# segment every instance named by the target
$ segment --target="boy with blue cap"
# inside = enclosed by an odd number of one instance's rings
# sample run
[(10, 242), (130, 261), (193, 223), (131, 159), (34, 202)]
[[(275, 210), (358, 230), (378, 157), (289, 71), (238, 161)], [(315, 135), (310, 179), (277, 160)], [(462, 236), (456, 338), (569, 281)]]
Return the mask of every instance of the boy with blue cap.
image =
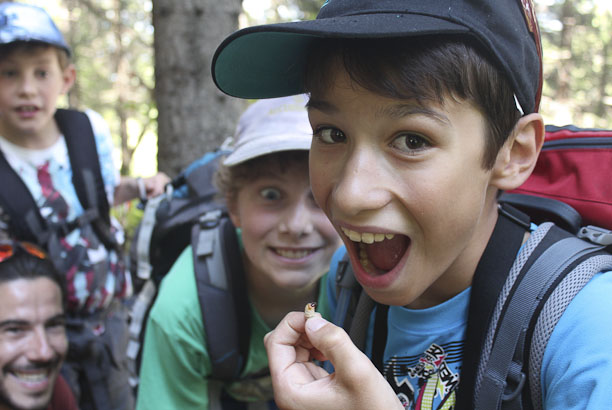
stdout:
[(131, 294), (131, 282), (117, 248), (119, 231), (110, 224), (109, 205), (140, 197), (161, 193), (167, 178), (163, 173), (147, 179), (120, 178), (113, 162), (113, 145), (108, 127), (100, 115), (90, 110), (85, 113), (56, 109), (57, 99), (71, 89), (76, 77), (75, 67), (70, 61), (70, 49), (49, 15), (41, 8), (19, 3), (1, 3), (0, 8), (0, 171), (4, 185), (0, 198), (0, 215), (14, 237), (36, 242), (45, 248), (59, 271), (66, 274), (68, 286), (68, 312), (67, 328), (71, 349), (63, 371), (81, 403), (81, 408), (132, 408), (133, 401), (125, 360), (125, 345), (127, 341), (127, 316), (123, 300)]
[[(489, 382), (517, 390), (485, 409), (501, 408), (588, 409), (607, 407), (612, 359), (609, 346), (612, 276), (599, 273), (575, 296), (555, 326), (544, 352), (541, 365), (525, 383), (525, 373), (518, 369), (517, 386), (504, 386), (505, 378), (479, 378), (473, 369), (487, 364), (479, 362), (481, 343), (471, 337), (486, 334), (487, 316), (479, 324), (470, 298), (488, 277), (499, 278), (500, 287), (525, 265), (525, 255), (546, 236), (547, 223), (536, 229), (498, 208), (498, 192), (518, 187), (531, 173), (545, 137), (542, 117), (537, 113), (542, 87), (541, 43), (532, 0), (327, 0), (316, 20), (251, 27), (230, 35), (217, 50), (213, 62), (213, 76), (219, 88), (230, 95), (245, 98), (273, 97), (298, 92), (309, 92), (308, 110), (314, 136), (310, 156), (311, 184), (315, 198), (342, 237), (357, 280), (376, 305), (376, 325), (384, 322), (387, 327), (367, 332), (364, 355), (343, 330), (319, 317), (306, 320), (303, 313), (291, 313), (265, 338), (277, 404), (284, 409), (475, 409), (477, 398), (489, 395)], [(310, 362), (312, 358), (331, 360), (336, 372), (329, 373)], [(336, 283), (330, 272), (329, 291), (333, 307)], [(500, 341), (483, 338), (483, 350)]]

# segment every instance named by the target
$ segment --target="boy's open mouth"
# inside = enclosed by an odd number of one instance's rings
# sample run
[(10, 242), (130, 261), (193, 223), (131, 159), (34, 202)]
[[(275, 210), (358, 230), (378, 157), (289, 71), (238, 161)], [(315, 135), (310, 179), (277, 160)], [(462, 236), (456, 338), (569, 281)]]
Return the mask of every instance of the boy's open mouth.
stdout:
[(410, 240), (406, 235), (386, 233), (388, 234), (378, 233), (358, 232), (342, 227), (343, 233), (352, 241), (356, 243), (356, 249), (359, 259), (361, 265), (365, 271), (371, 274), (383, 274), (393, 269), (399, 262), (409, 246)]

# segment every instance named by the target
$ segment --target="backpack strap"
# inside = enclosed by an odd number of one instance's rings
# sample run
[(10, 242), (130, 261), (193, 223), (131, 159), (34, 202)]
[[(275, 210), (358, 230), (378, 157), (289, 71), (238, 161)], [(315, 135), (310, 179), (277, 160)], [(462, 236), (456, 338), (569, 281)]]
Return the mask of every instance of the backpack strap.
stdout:
[[(576, 284), (574, 280), (564, 281), (568, 274), (574, 271), (576, 266), (592, 256), (601, 254), (603, 246), (583, 241), (551, 224), (543, 224), (539, 229), (548, 230), (534, 250), (528, 256), (529, 248), (516, 259), (529, 258), (516, 277), (511, 273), (508, 278), (510, 290), (503, 304), (498, 320), (490, 323), (489, 334), (493, 336), (490, 354), (481, 357), (481, 362), (484, 366), (476, 378), (475, 409), (516, 409), (531, 408), (531, 400), (525, 400), (529, 395), (528, 389), (523, 390), (528, 376), (523, 368), (526, 361), (534, 319), (538, 317), (544, 303), (554, 290), (565, 292), (556, 288), (559, 283), (571, 283)], [(557, 318), (552, 325), (548, 318), (539, 318), (547, 322), (545, 330), (538, 330), (538, 351), (534, 350), (535, 355), (540, 354), (540, 358), (530, 365), (533, 371), (529, 375), (530, 385), (535, 381), (538, 397), (532, 397), (540, 403), (541, 389), (539, 382), (542, 355), (547, 341), (556, 323), (567, 306), (581, 287), (572, 291), (572, 296), (563, 295), (564, 303), (560, 306), (553, 303), (549, 304), (547, 310), (553, 309)], [(597, 266), (587, 274), (582, 276), (580, 282), (583, 287), (593, 275), (601, 270), (601, 266)], [(504, 297), (503, 291), (499, 298)]]
[(499, 210), (499, 216), (490, 240), (477, 266), (472, 284), (462, 364), (461, 375), (461, 386), (458, 390), (457, 399), (457, 409), (473, 409), (472, 402), (478, 363), (481, 353), (481, 348), (485, 343), (488, 325), (493, 316), (497, 298), (503, 286), (506, 276), (515, 260), (520, 248), (525, 234), (529, 227), (529, 217), (508, 205), (500, 205)]
[(110, 229), (111, 224), (110, 217), (110, 207), (106, 194), (94, 133), (91, 122), (86, 113), (74, 110), (56, 109), (55, 119), (65, 139), (73, 175), (72, 180), (79, 200), (87, 217), (98, 237), (107, 249), (119, 249), (120, 247)]
[(206, 342), (212, 366), (211, 378), (226, 381), (230, 381), (238, 379), (245, 365), (250, 339), (250, 312), (246, 287), (246, 282), (238, 238), (234, 227), (229, 218), (224, 217), (221, 210), (207, 212), (194, 227), (192, 231), (192, 243), (196, 283), (206, 337)]
[(3, 186), (0, 190), (0, 205), (4, 212), (8, 213), (10, 229), (14, 236), (17, 238), (35, 243), (41, 243), (34, 232), (41, 231), (46, 225), (29, 190), (23, 181), (10, 165), (0, 149), (0, 175), (2, 175), (2, 182)]
[[(337, 306), (333, 320), (334, 324), (347, 330), (350, 329), (357, 302), (360, 296), (362, 288), (355, 278), (347, 253), (343, 257), (338, 263), (336, 277), (336, 286)], [(362, 350), (362, 346), (357, 346)]]
[[(99, 209), (99, 217), (110, 225), (110, 209), (105, 190), (93, 129), (88, 116), (83, 112), (73, 110), (57, 109), (55, 115), (56, 122), (65, 139), (73, 175), (72, 179), (80, 202), (84, 209), (95, 208)], [(89, 170), (94, 179), (95, 195), (93, 196), (89, 192), (88, 184), (92, 182), (84, 175), (83, 170)]]

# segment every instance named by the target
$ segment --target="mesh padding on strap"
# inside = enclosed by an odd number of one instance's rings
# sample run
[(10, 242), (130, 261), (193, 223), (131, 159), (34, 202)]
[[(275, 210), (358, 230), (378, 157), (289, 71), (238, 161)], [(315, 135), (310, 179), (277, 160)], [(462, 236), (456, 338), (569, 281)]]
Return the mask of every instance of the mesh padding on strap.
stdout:
[(612, 255), (599, 255), (591, 258), (583, 262), (567, 275), (555, 289), (546, 302), (537, 320), (532, 338), (529, 362), (530, 388), (533, 406), (535, 410), (542, 410), (542, 392), (540, 380), (542, 360), (547, 344), (551, 334), (568, 305), (575, 296), (596, 273), (612, 270)]
[(511, 269), (497, 301), (486, 337), (484, 345), (477, 368), (475, 386), (475, 397), (479, 396), (484, 370), (488, 363), (492, 348), (495, 329), (499, 320), (503, 307), (510, 292), (520, 272), (534, 250), (546, 235), (553, 223), (544, 223), (539, 226), (537, 230), (533, 231), (527, 242), (523, 246), (516, 259)]

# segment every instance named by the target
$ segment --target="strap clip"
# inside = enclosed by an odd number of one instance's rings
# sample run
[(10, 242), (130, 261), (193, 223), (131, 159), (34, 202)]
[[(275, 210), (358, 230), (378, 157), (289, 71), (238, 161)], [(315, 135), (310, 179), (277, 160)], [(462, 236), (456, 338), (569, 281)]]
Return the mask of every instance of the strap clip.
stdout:
[(578, 233), (577, 236), (582, 239), (585, 239), (593, 243), (606, 246), (612, 244), (612, 231), (597, 226), (590, 225), (581, 228)]

